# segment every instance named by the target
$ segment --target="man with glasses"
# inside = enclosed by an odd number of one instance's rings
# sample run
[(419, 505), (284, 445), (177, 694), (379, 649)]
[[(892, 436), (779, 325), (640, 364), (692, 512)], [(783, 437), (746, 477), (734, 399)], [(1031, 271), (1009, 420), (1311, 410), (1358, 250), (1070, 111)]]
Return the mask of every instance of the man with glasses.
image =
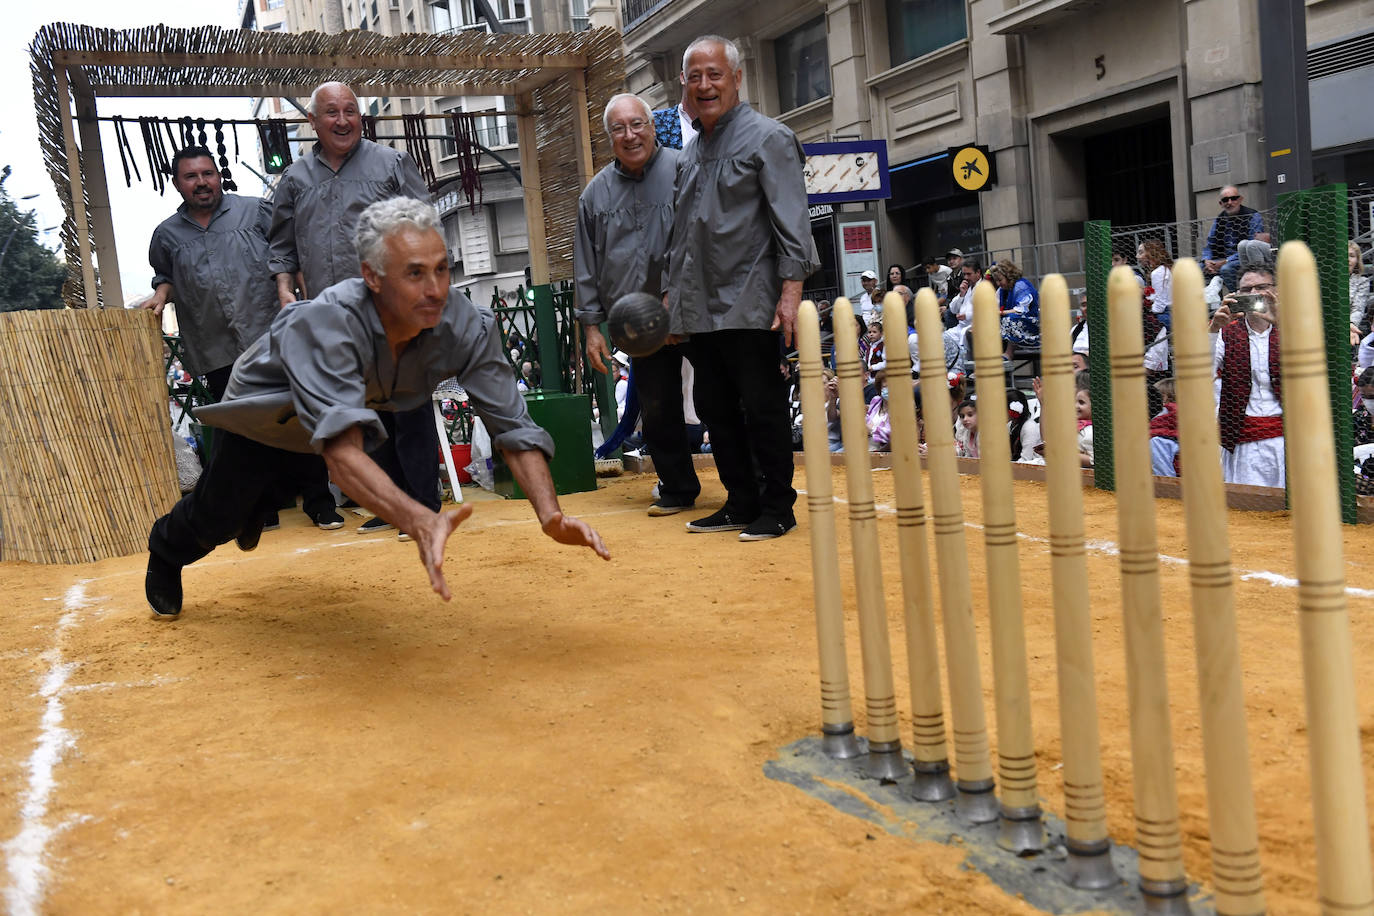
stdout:
[(1219, 200), (1222, 209), (1215, 220), (1201, 253), (1205, 275), (1209, 278), (1220, 274), (1228, 290), (1235, 290), (1240, 266), (1236, 247), (1241, 241), (1255, 239), (1268, 242), (1270, 238), (1263, 228), (1263, 218), (1257, 211), (1243, 205), (1243, 197), (1236, 186), (1227, 186), (1221, 189)]
[[(661, 299), (668, 241), (673, 219), (674, 184), (679, 153), (657, 145), (653, 115), (640, 97), (628, 93), (612, 96), (603, 114), (603, 125), (611, 139), (615, 160), (592, 178), (580, 197), (574, 246), (577, 316), (585, 328), (587, 357), (594, 368), (605, 374), (609, 348), (599, 328), (613, 303), (629, 293), (644, 292)], [(659, 479), (658, 495), (647, 511), (650, 516), (668, 516), (693, 507), (700, 488), (691, 455), (683, 403), (683, 345), (667, 344), (651, 355), (633, 359), (632, 376), (642, 415), (644, 439)]]
[(1281, 488), (1285, 486), (1285, 450), (1282, 422), (1279, 313), (1274, 271), (1268, 266), (1247, 266), (1241, 275), (1235, 297), (1228, 297), (1212, 317), (1211, 329), (1217, 336), (1214, 351), (1214, 368), (1220, 383), (1218, 407), (1223, 473), (1225, 482)]

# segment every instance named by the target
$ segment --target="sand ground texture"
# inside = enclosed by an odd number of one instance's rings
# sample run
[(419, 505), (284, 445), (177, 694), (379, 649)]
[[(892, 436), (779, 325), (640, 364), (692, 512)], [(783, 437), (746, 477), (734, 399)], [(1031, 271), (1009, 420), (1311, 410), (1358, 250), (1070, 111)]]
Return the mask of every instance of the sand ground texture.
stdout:
[[(0, 834), (8, 871), (0, 879), (11, 912), (77, 913), (334, 912), (515, 913), (666, 912), (1018, 914), (1036, 911), (964, 867), (959, 848), (889, 835), (763, 774), (781, 748), (818, 730), (819, 700), (805, 501), (799, 531), (774, 542), (739, 543), (732, 534), (688, 535), (680, 517), (647, 518), (651, 477), (628, 475), (562, 501), (601, 530), (614, 557), (609, 564), (541, 537), (525, 502), (485, 500), (450, 542), (446, 567), (456, 598), (447, 605), (429, 592), (414, 546), (385, 535), (317, 531), (296, 511), (250, 555), (226, 546), (186, 571), (186, 613), (174, 624), (149, 620), (142, 595), (143, 556), (70, 567), (0, 564), (7, 609), (0, 621)], [(1295, 575), (1287, 515), (1230, 513), (1253, 775), (1270, 913), (1316, 913), (1315, 861), (1295, 588), (1252, 573)], [(1132, 787), (1117, 562), (1116, 505), (1110, 493), (1085, 492), (1091, 593), (1109, 826), (1116, 842), (1133, 844)], [(1063, 815), (1044, 484), (1017, 482), (1022, 574), (1041, 795), (1048, 810)], [(1188, 877), (1207, 886), (1211, 873), (1187, 566), (1162, 567), (1173, 731)], [(1368, 782), (1374, 717), (1374, 536), (1368, 528), (1344, 529), (1352, 636)], [(979, 479), (961, 479), (989, 727), (994, 723), (983, 570)], [(903, 740), (910, 736), (894, 517), (879, 514)], [(1182, 505), (1160, 500), (1157, 525), (1164, 554), (1187, 557)], [(863, 732), (859, 644), (848, 583), (850, 679)], [(712, 510), (724, 494), (710, 471), (699, 506)], [(874, 475), (879, 506), (893, 503), (890, 471)], [(851, 577), (849, 536), (840, 504), (841, 569)], [(836, 496), (846, 494), (842, 468), (834, 469)]]

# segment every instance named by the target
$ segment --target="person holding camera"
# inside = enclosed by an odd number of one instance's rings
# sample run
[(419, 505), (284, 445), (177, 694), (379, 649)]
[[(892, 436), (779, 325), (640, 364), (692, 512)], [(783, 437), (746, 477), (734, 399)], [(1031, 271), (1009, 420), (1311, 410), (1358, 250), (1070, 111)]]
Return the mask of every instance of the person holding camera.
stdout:
[(1280, 488), (1285, 487), (1285, 451), (1283, 433), (1277, 287), (1273, 269), (1265, 265), (1250, 265), (1240, 275), (1235, 293), (1226, 297), (1211, 318), (1211, 330), (1216, 336), (1213, 365), (1220, 383), (1218, 406), (1223, 474), (1225, 482)]

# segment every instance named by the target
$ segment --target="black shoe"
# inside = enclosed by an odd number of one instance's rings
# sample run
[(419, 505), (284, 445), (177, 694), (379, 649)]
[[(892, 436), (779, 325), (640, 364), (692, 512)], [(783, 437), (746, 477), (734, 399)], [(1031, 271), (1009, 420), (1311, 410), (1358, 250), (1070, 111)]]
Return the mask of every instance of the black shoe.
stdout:
[(334, 509), (328, 508), (312, 516), (312, 519), (317, 527), (323, 530), (335, 530), (344, 526), (344, 518)]
[(356, 531), (360, 534), (368, 534), (391, 529), (396, 526), (379, 517), (374, 516), (363, 523)]
[(686, 523), (686, 528), (689, 532), (698, 533), (728, 531), (745, 529), (751, 523), (733, 511), (727, 508), (723, 508), (709, 516)]
[(183, 593), (181, 579), (181, 568), (150, 553), (145, 582), (145, 594), (154, 619), (163, 620), (176, 620), (182, 611)]
[(278, 512), (274, 511), (264, 517), (262, 525), (261, 531), (270, 531), (279, 529), (281, 526)]
[(647, 514), (651, 517), (663, 517), (679, 513), (686, 510), (694, 508), (694, 500), (684, 500), (679, 498), (666, 496), (658, 496), (648, 509)]
[(739, 536), (740, 541), (754, 541), (771, 539), (783, 536), (795, 527), (796, 523), (794, 519), (780, 520), (767, 516), (762, 516), (744, 529)]
[(265, 523), (261, 521), (249, 522), (245, 528), (241, 530), (235, 540), (238, 547), (241, 551), (248, 552), (255, 550), (259, 543), (262, 532), (265, 528)]

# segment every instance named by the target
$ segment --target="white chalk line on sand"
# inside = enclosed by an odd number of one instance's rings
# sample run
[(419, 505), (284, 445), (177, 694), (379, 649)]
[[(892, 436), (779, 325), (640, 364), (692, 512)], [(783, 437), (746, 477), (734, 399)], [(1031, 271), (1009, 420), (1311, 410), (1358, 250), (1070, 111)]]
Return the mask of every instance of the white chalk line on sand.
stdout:
[(76, 815), (55, 826), (47, 824), (50, 799), (56, 786), (54, 772), (67, 750), (75, 746), (75, 736), (63, 725), (64, 715), (63, 700), (69, 677), (80, 663), (63, 660), (63, 645), (67, 631), (75, 625), (82, 610), (89, 606), (85, 588), (90, 580), (84, 580), (70, 587), (63, 598), (64, 612), (56, 626), (52, 646), (40, 656), (49, 666), (42, 678), (38, 693), (45, 701), (38, 739), (26, 765), (27, 784), (19, 799), (20, 828), (18, 833), (3, 845), (9, 882), (4, 892), (10, 916), (36, 916), (40, 913), (45, 888), (50, 872), (45, 860), (49, 843), (60, 832), (88, 818)]
[[(1300, 585), (1297, 579), (1273, 572), (1260, 570), (1238, 570), (1238, 577), (1243, 581), (1265, 582), (1274, 587), (1296, 588)], [(1115, 542), (1107, 540), (1085, 540), (1085, 550), (1110, 557), (1119, 555), (1119, 547)], [(1374, 598), (1374, 590), (1347, 586), (1345, 590), (1347, 597), (1362, 598)], [(1186, 565), (1187, 559), (1159, 553), (1159, 561), (1165, 565)], [(1028, 542), (1048, 546), (1049, 539), (1018, 532), (1018, 537)], [(895, 515), (897, 510), (885, 504), (875, 504), (875, 511), (888, 515)], [(965, 520), (964, 526), (976, 530), (983, 530), (983, 525)], [(834, 502), (848, 506), (847, 500), (834, 495)], [(798, 489), (798, 494), (805, 494), (806, 490)]]

